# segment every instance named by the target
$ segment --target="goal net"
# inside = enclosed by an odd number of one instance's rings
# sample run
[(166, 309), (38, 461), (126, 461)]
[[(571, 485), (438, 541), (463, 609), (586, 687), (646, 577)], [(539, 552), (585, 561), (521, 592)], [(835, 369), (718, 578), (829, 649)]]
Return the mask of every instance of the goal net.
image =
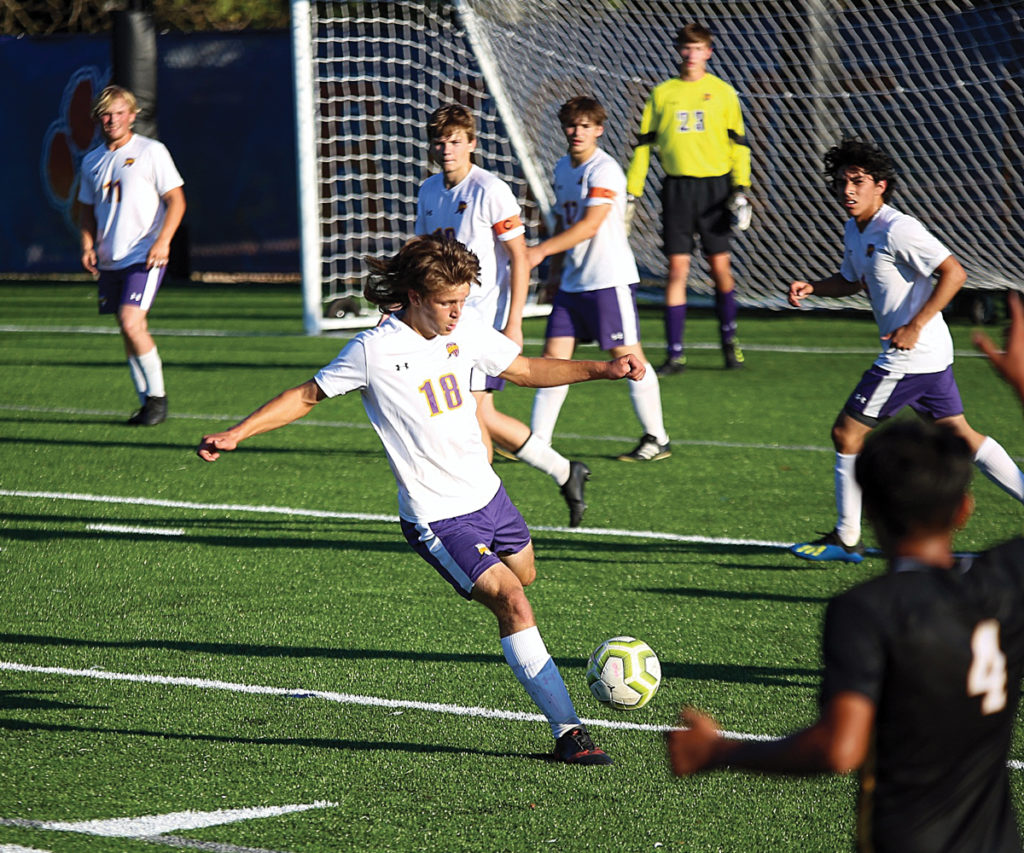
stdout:
[[(690, 3), (626, 0), (456, 0), (451, 2), (292, 2), (307, 331), (345, 324), (353, 303), (337, 301), (361, 292), (365, 256), (393, 253), (413, 232), (417, 189), (430, 172), (424, 128), (428, 113), (444, 102), (460, 102), (477, 112), (480, 138), (477, 163), (508, 181), (525, 209), (529, 242), (542, 235), (550, 211), (552, 166), (565, 150), (555, 113), (574, 94), (593, 94), (610, 113), (601, 145), (625, 167), (631, 155), (643, 105), (652, 86), (679, 72), (673, 34), (684, 22), (701, 21), (716, 35), (709, 71), (729, 81), (740, 93), (752, 156), (753, 225), (733, 242), (738, 299), (746, 307), (782, 308), (790, 279), (824, 277), (839, 268), (843, 216), (820, 176), (823, 151), (846, 135), (872, 139), (894, 155), (902, 170), (894, 204), (926, 222), (968, 268), (968, 286), (987, 289), (1020, 287), (1017, 271), (1024, 227), (1024, 67), (1019, 2), (795, 0)], [(660, 285), (666, 269), (660, 246), (660, 168), (655, 156), (630, 239), (646, 284)], [(696, 256), (688, 288), (697, 295), (711, 293), (705, 265)], [(343, 321), (323, 317), (324, 308), (333, 304)], [(857, 298), (820, 304), (867, 305)]]

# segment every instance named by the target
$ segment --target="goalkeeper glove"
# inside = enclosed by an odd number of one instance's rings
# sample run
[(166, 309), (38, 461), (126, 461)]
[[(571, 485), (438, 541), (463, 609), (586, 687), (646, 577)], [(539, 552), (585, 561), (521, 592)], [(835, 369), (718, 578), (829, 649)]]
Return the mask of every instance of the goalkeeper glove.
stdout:
[(636, 197), (627, 194), (627, 198), (624, 219), (625, 231), (628, 238), (630, 234), (633, 220), (635, 215), (637, 202)]
[(747, 230), (751, 223), (753, 210), (750, 201), (742, 188), (738, 188), (730, 195), (727, 205), (732, 215), (733, 223), (736, 229), (741, 232)]

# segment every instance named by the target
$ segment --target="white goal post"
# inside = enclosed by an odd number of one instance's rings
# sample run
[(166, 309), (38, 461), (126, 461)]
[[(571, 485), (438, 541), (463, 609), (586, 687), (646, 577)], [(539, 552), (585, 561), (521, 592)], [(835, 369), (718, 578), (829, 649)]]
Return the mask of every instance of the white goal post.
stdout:
[[(430, 172), (423, 124), (440, 103), (461, 102), (477, 113), (480, 133), (478, 162), (511, 184), (525, 210), (529, 242), (540, 236), (549, 213), (551, 168), (565, 150), (555, 115), (560, 104), (574, 94), (593, 94), (610, 113), (601, 145), (625, 167), (629, 160), (649, 88), (679, 71), (672, 37), (682, 23), (699, 20), (716, 34), (710, 69), (740, 91), (753, 163), (754, 224), (733, 243), (738, 298), (742, 307), (781, 308), (788, 280), (826, 276), (839, 267), (842, 216), (820, 177), (822, 153), (844, 135), (871, 139), (890, 151), (902, 168), (894, 204), (923, 220), (954, 252), (968, 270), (968, 287), (988, 289), (1019, 288), (1024, 214), (1024, 50), (1019, 1), (783, 0), (696, 3), (643, 0), (413, 0), (406, 2), (339, 2), (292, 0), (292, 12), (305, 325), (309, 333), (373, 320), (352, 315), (357, 301), (340, 303), (347, 317), (324, 318), (325, 307), (359, 295), (365, 273), (364, 256), (392, 254), (413, 232), (417, 188)], [(630, 237), (646, 283), (659, 284), (666, 268), (660, 248), (660, 167), (654, 162)], [(689, 287), (697, 295), (710, 293), (704, 262), (697, 257)]]

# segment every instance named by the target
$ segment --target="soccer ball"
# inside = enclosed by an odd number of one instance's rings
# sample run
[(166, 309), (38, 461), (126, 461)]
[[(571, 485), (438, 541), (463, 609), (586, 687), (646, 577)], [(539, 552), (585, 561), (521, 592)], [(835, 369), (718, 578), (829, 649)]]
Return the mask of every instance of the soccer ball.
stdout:
[(586, 679), (592, 694), (600, 702), (620, 710), (640, 708), (653, 698), (661, 682), (661, 665), (653, 650), (644, 642), (628, 636), (618, 636), (601, 643), (590, 656), (587, 664)]

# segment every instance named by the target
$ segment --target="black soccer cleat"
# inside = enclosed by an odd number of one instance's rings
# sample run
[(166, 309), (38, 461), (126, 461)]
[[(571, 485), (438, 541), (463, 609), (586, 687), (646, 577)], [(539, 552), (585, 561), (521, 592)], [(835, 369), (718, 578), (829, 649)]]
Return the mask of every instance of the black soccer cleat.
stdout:
[(556, 740), (554, 754), (555, 759), (566, 763), (582, 765), (613, 765), (613, 759), (602, 750), (595, 746), (586, 728), (581, 725), (564, 734)]
[(584, 485), (591, 475), (590, 469), (584, 463), (577, 461), (570, 461), (570, 471), (568, 480), (560, 487), (561, 493), (568, 506), (570, 514), (570, 527), (578, 527), (587, 508), (584, 498)]
[(670, 443), (659, 444), (655, 436), (646, 433), (633, 450), (617, 457), (619, 461), (635, 462), (656, 461), (671, 456), (671, 450)]
[(654, 371), (660, 377), (665, 377), (680, 374), (686, 371), (687, 361), (686, 356), (677, 356), (679, 357), (669, 358)]
[(159, 397), (147, 396), (146, 400), (142, 407), (138, 410), (128, 419), (127, 424), (135, 426), (153, 426), (161, 423), (166, 420), (168, 409), (168, 402), (166, 396)]
[(736, 340), (733, 340), (722, 346), (725, 370), (735, 370), (744, 368), (744, 355)]

